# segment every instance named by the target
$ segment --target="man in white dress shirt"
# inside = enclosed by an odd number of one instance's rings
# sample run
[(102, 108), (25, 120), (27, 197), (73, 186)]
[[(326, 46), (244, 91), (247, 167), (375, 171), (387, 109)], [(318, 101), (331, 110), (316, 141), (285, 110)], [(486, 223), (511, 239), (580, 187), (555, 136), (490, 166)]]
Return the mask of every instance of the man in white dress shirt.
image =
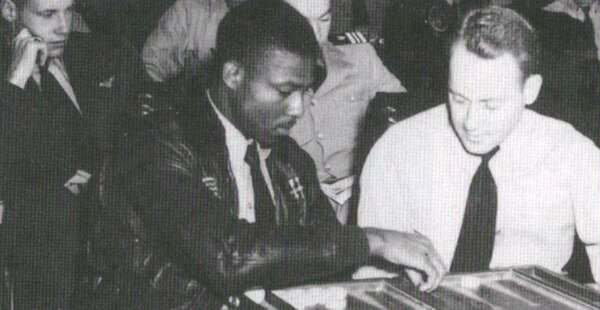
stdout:
[(533, 28), (514, 11), (497, 7), (474, 10), (466, 16), (451, 51), (448, 104), (435, 107), (395, 125), (375, 145), (366, 162), (361, 181), (362, 190), (358, 216), (359, 225), (420, 233), (430, 239), (452, 272), (478, 271), (490, 268), (534, 264), (559, 272), (568, 261), (572, 251), (575, 230), (585, 245), (595, 280), (600, 280), (600, 152), (593, 143), (566, 123), (540, 115), (526, 108), (535, 102), (543, 81), (536, 68), (538, 52)]

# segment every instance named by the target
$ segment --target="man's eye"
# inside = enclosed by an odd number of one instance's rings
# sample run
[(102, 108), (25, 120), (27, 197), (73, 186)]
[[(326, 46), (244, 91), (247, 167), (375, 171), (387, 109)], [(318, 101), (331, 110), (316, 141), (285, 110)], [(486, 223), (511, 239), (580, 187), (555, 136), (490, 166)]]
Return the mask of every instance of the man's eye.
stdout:
[(329, 12), (323, 15), (319, 18), (319, 21), (326, 22), (330, 21), (332, 16), (333, 15)]
[(500, 107), (501, 103), (501, 101), (499, 100), (491, 100), (486, 102), (485, 105), (488, 110), (495, 110)]
[(287, 96), (291, 95), (292, 92), (290, 91), (284, 91), (280, 90), (278, 91), (281, 96), (284, 97), (289, 97)]
[(51, 12), (44, 12), (40, 14), (42, 15), (41, 16), (44, 18), (50, 18), (55, 14)]
[(453, 94), (451, 94), (451, 100), (456, 103), (461, 104), (463, 104), (467, 101), (464, 98), (457, 96)]

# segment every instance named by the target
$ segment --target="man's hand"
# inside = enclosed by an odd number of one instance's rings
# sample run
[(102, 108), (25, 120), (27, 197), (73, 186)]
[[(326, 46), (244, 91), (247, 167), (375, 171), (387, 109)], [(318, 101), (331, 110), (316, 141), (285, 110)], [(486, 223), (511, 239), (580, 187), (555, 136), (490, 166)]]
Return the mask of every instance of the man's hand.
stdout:
[[(392, 263), (405, 266), (409, 268), (407, 272), (413, 283), (418, 286), (421, 291), (430, 291), (437, 288), (447, 270), (441, 258), (429, 240), (423, 236), (419, 234), (406, 233), (373, 228), (365, 228), (370, 247), (371, 255), (380, 257)], [(421, 272), (427, 275), (425, 282)]]
[(14, 39), (13, 56), (12, 62), (10, 67), (8, 79), (10, 83), (23, 89), (36, 67), (39, 53), (40, 66), (46, 62), (48, 52), (47, 44), (37, 37), (32, 36), (32, 35), (27, 28), (23, 28)]

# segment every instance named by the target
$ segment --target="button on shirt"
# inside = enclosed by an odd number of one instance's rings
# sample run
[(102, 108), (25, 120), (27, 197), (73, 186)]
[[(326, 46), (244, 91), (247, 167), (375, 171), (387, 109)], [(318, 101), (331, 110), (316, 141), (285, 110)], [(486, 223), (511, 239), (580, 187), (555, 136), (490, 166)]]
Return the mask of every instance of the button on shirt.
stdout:
[[(254, 141), (251, 139), (247, 139), (218, 109), (211, 98), (210, 94), (207, 91), (207, 96), (225, 130), (226, 145), (228, 150), (230, 167), (236, 184), (238, 196), (239, 207), (238, 218), (248, 221), (250, 223), (255, 223), (254, 192), (250, 167), (244, 160), (247, 148)], [(264, 178), (272, 199), (274, 199), (274, 191), (270, 176), (266, 164), (266, 160), (270, 154), (270, 149), (264, 149), (259, 146), (258, 152), (260, 159), (260, 166), (262, 174)]]
[[(500, 146), (500, 150), (488, 164), (497, 186), (498, 206), (495, 242), (490, 268), (534, 264), (559, 272), (571, 257), (575, 228), (586, 247), (595, 280), (600, 283), (600, 166), (600, 150), (590, 141), (566, 123), (526, 110), (519, 124), (512, 133)], [(374, 227), (411, 232), (417, 231), (429, 238), (442, 257), (446, 265), (450, 266), (460, 232), (471, 180), (481, 162), (481, 158), (466, 153), (449, 123), (447, 109), (443, 104), (392, 126), (371, 151), (363, 170), (359, 211), (359, 226)]]

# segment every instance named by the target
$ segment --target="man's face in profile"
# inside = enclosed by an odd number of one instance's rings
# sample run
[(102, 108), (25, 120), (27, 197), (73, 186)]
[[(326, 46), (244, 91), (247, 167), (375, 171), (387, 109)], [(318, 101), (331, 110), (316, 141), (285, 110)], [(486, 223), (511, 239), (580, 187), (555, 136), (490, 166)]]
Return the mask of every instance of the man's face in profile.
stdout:
[(32, 35), (38, 37), (48, 45), (48, 54), (49, 58), (62, 57), (65, 45), (69, 37), (71, 30), (73, 0), (24, 0), (23, 7), (19, 11), (19, 22), (22, 27), (26, 27)]
[(500, 144), (510, 135), (518, 124), (525, 108), (527, 99), (524, 95), (524, 85), (521, 71), (515, 58), (508, 53), (494, 59), (485, 59), (467, 50), (463, 42), (457, 42), (453, 48), (450, 63), (449, 96), (448, 103), (452, 125), (464, 148), (470, 153), (479, 155), (487, 153)]
[(236, 124), (248, 138), (253, 138), (263, 145), (270, 146), (279, 136), (288, 135), (290, 130), (304, 113), (303, 100), (304, 91), (312, 84), (314, 61), (286, 51), (278, 50), (272, 50), (266, 52), (255, 68), (245, 69), (242, 86), (236, 90), (237, 98), (237, 105), (232, 109)]

